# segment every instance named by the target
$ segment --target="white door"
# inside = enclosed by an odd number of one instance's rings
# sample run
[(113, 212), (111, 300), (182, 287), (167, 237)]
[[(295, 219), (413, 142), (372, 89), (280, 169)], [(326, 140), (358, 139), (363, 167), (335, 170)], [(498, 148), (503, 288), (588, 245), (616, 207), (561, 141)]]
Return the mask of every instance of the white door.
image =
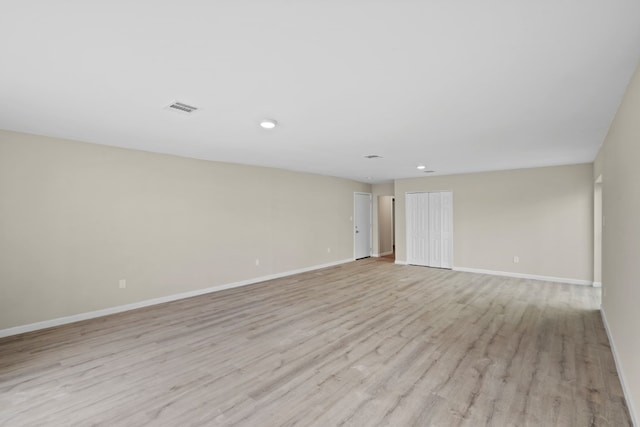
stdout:
[(441, 247), (442, 235), (441, 230), (442, 224), (441, 203), (441, 193), (428, 193), (428, 228), (429, 250), (428, 248), (429, 257), (429, 261), (426, 265), (434, 267), (441, 267)]
[(428, 231), (427, 216), (423, 214), (428, 208), (428, 193), (408, 193), (406, 196), (406, 220), (407, 242), (407, 261), (410, 264), (423, 265), (428, 265)]
[(453, 264), (452, 258), (453, 252), (452, 240), (453, 236), (452, 229), (452, 192), (431, 192), (429, 193), (406, 193), (407, 264), (421, 265), (433, 267), (452, 268)]
[(372, 210), (372, 198), (370, 193), (354, 193), (354, 258), (357, 259), (368, 257), (371, 255), (371, 242)]

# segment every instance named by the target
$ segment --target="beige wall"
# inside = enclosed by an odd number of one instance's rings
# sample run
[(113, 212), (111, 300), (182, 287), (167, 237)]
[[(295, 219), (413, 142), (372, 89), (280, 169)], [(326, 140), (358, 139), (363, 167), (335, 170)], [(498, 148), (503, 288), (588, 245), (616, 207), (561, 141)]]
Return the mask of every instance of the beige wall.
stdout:
[[(353, 258), (353, 236), (350, 218), (353, 214), (353, 191), (370, 192), (372, 186), (343, 179), (272, 169), (203, 161), (16, 133), (0, 130), (0, 329), (7, 328), (278, 273)], [(127, 289), (118, 289), (118, 279), (127, 279)]]
[[(378, 217), (380, 208), (379, 205), (379, 198), (382, 196), (394, 196), (394, 183), (387, 183), (383, 184), (372, 184), (372, 198), (373, 202), (372, 213), (372, 228), (373, 232), (372, 241), (372, 252), (375, 256), (386, 251), (381, 250), (381, 239), (386, 239), (385, 232), (380, 230), (381, 224)], [(383, 230), (384, 226), (382, 226)]]
[(602, 278), (603, 293), (602, 306), (608, 324), (613, 346), (616, 352), (621, 376), (628, 394), (628, 402), (635, 414), (636, 424), (640, 422), (640, 338), (638, 331), (640, 320), (640, 171), (639, 165), (640, 161), (640, 66), (632, 79), (596, 161), (594, 167), (600, 167), (602, 176), (603, 207), (604, 225), (603, 223)]
[(602, 184), (599, 182), (594, 182), (594, 246), (593, 263), (594, 269), (593, 278), (594, 284), (601, 285), (602, 279)]
[[(395, 184), (396, 198), (396, 257), (399, 262), (406, 261), (405, 193), (423, 191), (453, 191), (454, 227), (454, 266), (459, 267), (591, 281), (593, 276), (593, 185), (591, 164), (577, 165), (455, 175), (398, 180)], [(517, 264), (513, 263), (514, 256), (518, 256), (521, 261)]]
[(601, 176), (603, 172), (604, 162), (604, 154), (602, 149), (601, 149), (598, 154), (596, 158), (594, 160), (593, 166), (593, 170), (594, 182), (598, 180)]

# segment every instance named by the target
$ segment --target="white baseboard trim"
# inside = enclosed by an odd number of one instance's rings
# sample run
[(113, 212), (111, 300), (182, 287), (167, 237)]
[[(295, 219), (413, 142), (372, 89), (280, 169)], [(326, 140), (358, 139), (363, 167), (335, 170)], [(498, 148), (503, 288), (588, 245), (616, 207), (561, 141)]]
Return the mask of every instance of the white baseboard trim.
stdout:
[(605, 330), (609, 341), (615, 365), (621, 385), (627, 406), (629, 410), (633, 425), (636, 426), (640, 426), (639, 419), (635, 410), (634, 409), (630, 394), (625, 382), (625, 378), (618, 356), (613, 338), (609, 327), (604, 309), (601, 307), (600, 311)]
[(394, 254), (393, 253), (393, 251), (389, 251), (381, 253), (376, 253), (371, 256), (375, 257), (382, 257), (390, 255)]
[(472, 268), (458, 267), (453, 267), (454, 271), (466, 272), (510, 277), (546, 281), (579, 285), (592, 286), (593, 282), (588, 280), (566, 278), (547, 276), (536, 275), (520, 273), (488, 270)]
[(385, 251), (387, 252), (380, 253), (379, 256), (384, 257), (382, 256), (392, 255), (393, 253), (393, 251)]
[(602, 286), (602, 282), (593, 282), (593, 287), (596, 287), (601, 288)]
[(398, 265), (408, 265), (408, 263), (406, 261), (396, 260), (393, 262)]
[(145, 307), (188, 298), (205, 294), (248, 285), (293, 275), (343, 264), (354, 261), (350, 258), (347, 259), (284, 272), (240, 281), (166, 296), (108, 308), (53, 319), (0, 330), (0, 338), (11, 336), (62, 325), (109, 315)]

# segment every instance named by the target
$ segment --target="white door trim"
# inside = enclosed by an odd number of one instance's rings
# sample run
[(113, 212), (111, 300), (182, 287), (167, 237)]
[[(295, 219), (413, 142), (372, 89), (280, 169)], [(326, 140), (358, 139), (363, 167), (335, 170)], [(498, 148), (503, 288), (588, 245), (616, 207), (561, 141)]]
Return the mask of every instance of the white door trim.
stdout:
[[(453, 191), (442, 190), (444, 191), (417, 191), (405, 193), (406, 231), (406, 263), (410, 264), (451, 269), (453, 265)], [(415, 230), (419, 231), (418, 237), (423, 236), (425, 241), (416, 241)], [(410, 196), (419, 196), (414, 198)]]

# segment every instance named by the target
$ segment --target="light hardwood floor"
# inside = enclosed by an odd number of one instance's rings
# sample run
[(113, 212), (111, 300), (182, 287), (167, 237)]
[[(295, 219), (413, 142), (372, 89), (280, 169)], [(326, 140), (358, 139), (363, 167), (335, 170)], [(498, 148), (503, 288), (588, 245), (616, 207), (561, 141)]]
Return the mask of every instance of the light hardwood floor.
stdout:
[(391, 264), (388, 259), (367, 259), (331, 268), (0, 340), (0, 425), (13, 426), (51, 425), (159, 426), (220, 425), (263, 426), (301, 425), (334, 426), (627, 426), (631, 424), (599, 312), (599, 290), (594, 288)]

